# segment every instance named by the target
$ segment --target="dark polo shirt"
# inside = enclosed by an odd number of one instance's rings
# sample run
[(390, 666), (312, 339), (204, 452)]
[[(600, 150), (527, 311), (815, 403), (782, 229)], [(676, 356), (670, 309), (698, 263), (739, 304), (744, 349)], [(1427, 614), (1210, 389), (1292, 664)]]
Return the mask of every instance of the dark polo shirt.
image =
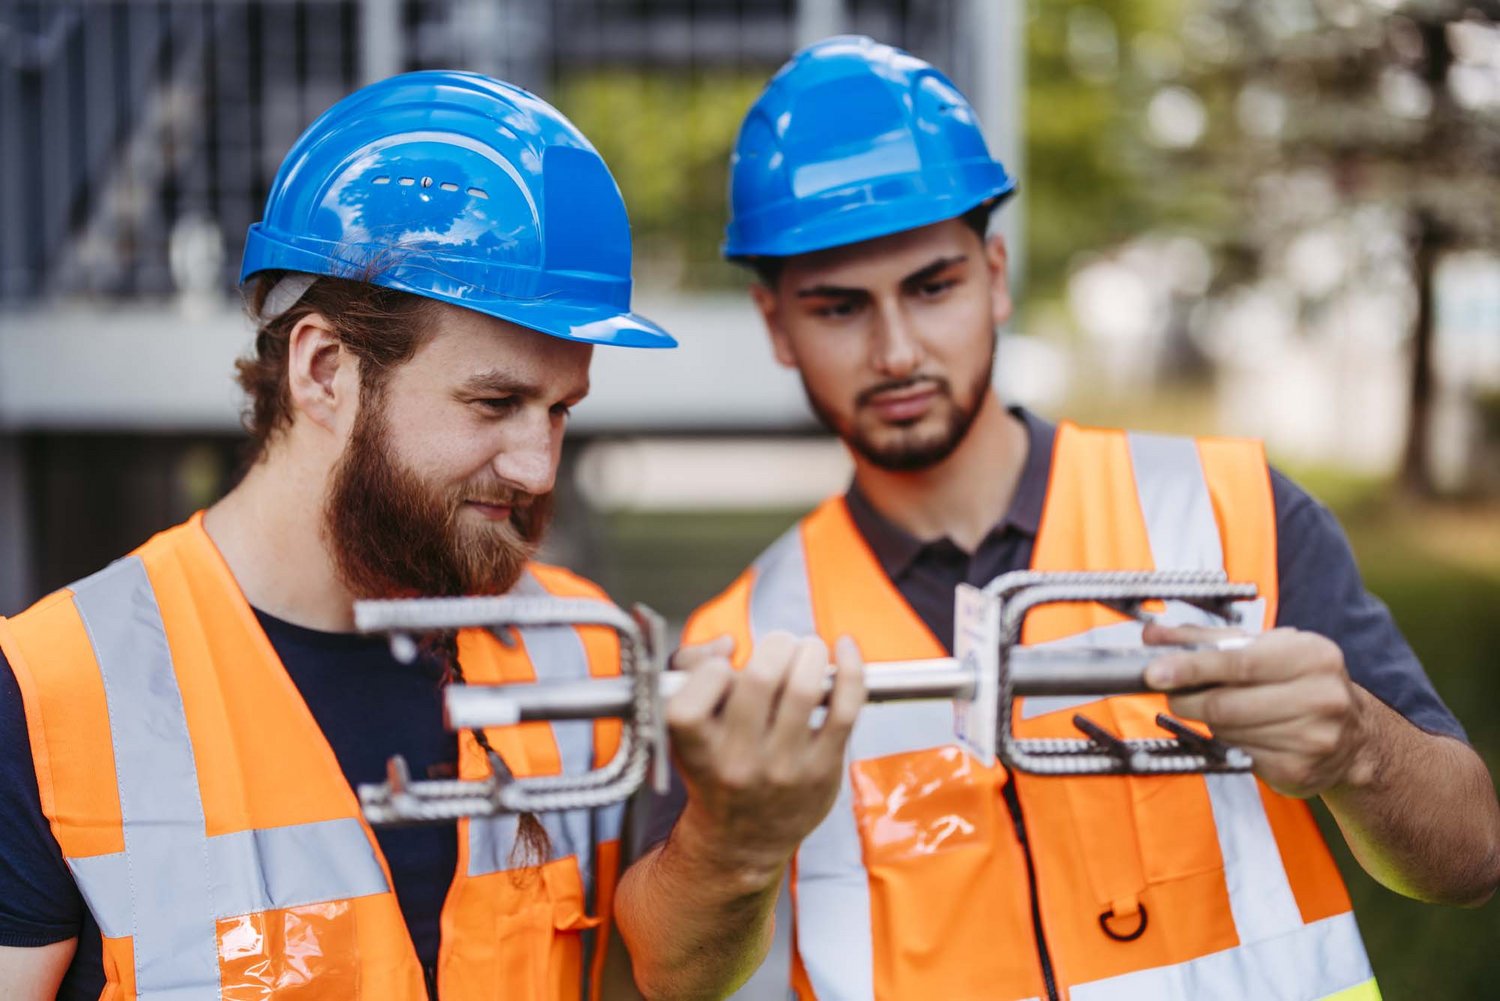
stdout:
[[(1341, 646), (1351, 678), (1424, 731), (1467, 740), (1464, 730), (1440, 697), (1384, 604), (1365, 589), (1346, 537), (1331, 512), (1273, 467), (1271, 479), (1277, 526), (1279, 595), (1276, 625), (1320, 633)], [(954, 587), (961, 582), (981, 586), (1005, 572), (1029, 569), (1050, 479), (1056, 427), (1024, 408), (1011, 411), (1025, 423), (1030, 447), (1010, 507), (971, 553), (946, 537), (928, 540), (918, 539), (878, 514), (855, 484), (845, 496), (854, 524), (901, 595), (951, 654)], [(686, 798), (674, 775), (673, 792), (654, 801), (644, 843), (648, 846), (666, 838)]]

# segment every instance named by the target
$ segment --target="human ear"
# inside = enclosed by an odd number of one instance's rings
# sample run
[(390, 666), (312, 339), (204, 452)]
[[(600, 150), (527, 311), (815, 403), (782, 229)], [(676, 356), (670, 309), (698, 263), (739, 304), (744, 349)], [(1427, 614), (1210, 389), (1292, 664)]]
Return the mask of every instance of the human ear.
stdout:
[(797, 358), (786, 332), (781, 316), (779, 298), (775, 291), (758, 282), (750, 286), (752, 298), (761, 315), (772, 345), (773, 354), (778, 363), (789, 368), (797, 368)]
[[(354, 402), (350, 400), (349, 377), (352, 373), (352, 359), (344, 350), (331, 324), (319, 313), (313, 312), (299, 319), (289, 335), (288, 352), (288, 386), (294, 413), (304, 415), (316, 425), (331, 432), (337, 428), (339, 411)], [(342, 369), (346, 378), (339, 378)]]
[(988, 237), (985, 242), (985, 261), (989, 273), (992, 319), (993, 325), (997, 327), (1004, 325), (1011, 317), (1013, 310), (1013, 304), (1009, 288), (1007, 271), (1008, 253), (1002, 236), (998, 233)]

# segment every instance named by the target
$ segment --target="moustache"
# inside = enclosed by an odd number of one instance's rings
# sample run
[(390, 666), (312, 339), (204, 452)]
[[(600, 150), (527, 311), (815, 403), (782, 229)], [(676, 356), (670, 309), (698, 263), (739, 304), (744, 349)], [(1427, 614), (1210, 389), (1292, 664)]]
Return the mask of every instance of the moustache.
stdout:
[(891, 380), (868, 387), (857, 394), (855, 400), (856, 406), (866, 406), (872, 403), (875, 398), (888, 393), (897, 392), (919, 387), (932, 389), (942, 393), (948, 393), (952, 390), (947, 379), (934, 376), (915, 376), (902, 379)]
[(489, 487), (467, 488), (462, 493), (462, 499), (466, 502), (473, 502), (493, 506), (509, 507), (518, 512), (527, 511), (537, 500), (537, 496), (524, 491), (495, 486)]

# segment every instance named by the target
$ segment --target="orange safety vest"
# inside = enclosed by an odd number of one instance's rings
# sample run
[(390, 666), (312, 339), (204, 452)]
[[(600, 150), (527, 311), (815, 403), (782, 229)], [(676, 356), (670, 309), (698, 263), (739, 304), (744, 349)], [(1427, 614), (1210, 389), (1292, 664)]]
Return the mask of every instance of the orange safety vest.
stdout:
[[(338, 762), (197, 515), (100, 572), (48, 597), (0, 627), (0, 646), (21, 688), (43, 811), (103, 937), (104, 999), (390, 999), (426, 1001), (424, 979), (380, 850)], [(603, 966), (602, 916), (610, 914), (617, 870), (622, 807), (544, 814), (552, 849), (546, 861), (513, 858), (517, 819), (507, 815), (458, 821), (458, 866), (441, 915), (438, 981), (441, 998), (581, 998)], [(492, 683), (619, 674), (618, 640), (606, 629), (522, 629), (514, 648), (477, 629), (459, 634), (459, 656), (469, 682)], [(619, 743), (619, 721), (525, 723), (487, 731), (490, 742), (517, 776), (579, 772), (610, 759)], [(532, 564), (517, 590), (601, 598), (598, 588), (562, 569)], [(488, 776), (488, 757), (470, 733), (459, 734), (459, 777)]]
[[(1056, 997), (1073, 1001), (1239, 1001), (1379, 998), (1342, 880), (1305, 803), (1278, 795), (1249, 775), (1042, 778), (982, 766), (954, 745), (952, 708), (936, 701), (866, 706), (850, 739), (848, 776), (829, 816), (801, 845), (792, 864), (777, 930), (785, 975), (800, 998), (846, 1001), (882, 999), (1035, 999), (1049, 996), (1041, 955), (1048, 956)], [(1260, 598), (1240, 626), (1257, 632), (1275, 622), (1278, 587), (1275, 515), (1265, 457), (1259, 442), (1180, 438), (1085, 429), (1066, 423), (1058, 428), (1048, 491), (1031, 567), (1037, 570), (1219, 569), (1259, 586)], [(732, 634), (740, 657), (768, 630), (856, 638), (869, 661), (942, 657), (945, 649), (900, 595), (857, 530), (841, 498), (826, 501), (772, 546), (732, 586), (689, 620), (685, 643)], [(1021, 699), (1014, 724), (1020, 737), (1078, 737), (1071, 716), (1079, 711), (1124, 736), (1162, 736), (1154, 721), (1166, 698), (1155, 694), (1096, 699)], [(1139, 644), (1141, 626), (1099, 605), (1041, 607), (1027, 619), (1022, 640), (1029, 644)], [(1203, 620), (1192, 607), (1169, 602), (1162, 617), (1173, 624)]]

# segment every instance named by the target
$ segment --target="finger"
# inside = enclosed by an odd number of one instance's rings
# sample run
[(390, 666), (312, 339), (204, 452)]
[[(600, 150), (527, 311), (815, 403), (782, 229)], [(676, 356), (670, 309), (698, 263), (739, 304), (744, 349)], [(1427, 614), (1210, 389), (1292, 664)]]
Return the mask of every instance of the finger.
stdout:
[(1214, 627), (1199, 625), (1188, 625), (1168, 626), (1153, 621), (1144, 627), (1142, 637), (1146, 645), (1187, 645), (1210, 644), (1230, 636), (1244, 635), (1243, 631), (1228, 627)]
[(829, 674), (829, 659), (827, 647), (819, 637), (808, 637), (797, 642), (785, 685), (774, 705), (772, 722), (767, 742), (773, 751), (802, 750), (812, 735), (810, 720), (814, 710), (824, 702)]
[(841, 759), (844, 745), (857, 717), (867, 698), (863, 658), (854, 640), (848, 636), (841, 636), (834, 648), (835, 671), (832, 689), (828, 699), (827, 714), (818, 734), (817, 742), (825, 750), (834, 750)]
[(691, 671), (708, 659), (729, 657), (734, 653), (735, 641), (731, 635), (724, 634), (704, 643), (684, 646), (675, 651), (671, 658), (671, 668), (675, 670)]
[(1145, 675), (1146, 684), (1154, 690), (1168, 691), (1217, 685), (1244, 686), (1268, 684), (1295, 677), (1299, 672), (1295, 658), (1284, 657), (1267, 635), (1246, 645), (1229, 649), (1203, 649), (1186, 652), (1166, 653), (1148, 665)]
[(1316, 755), (1322, 745), (1311, 739), (1307, 727), (1300, 722), (1284, 722), (1258, 726), (1224, 726), (1220, 728), (1213, 728), (1215, 737), (1232, 747), (1237, 747), (1255, 758), (1266, 753), (1305, 756)]
[(705, 658), (688, 676), (682, 687), (666, 702), (664, 716), (676, 740), (679, 735), (701, 730), (714, 718), (734, 679), (735, 672), (726, 658)]
[(722, 716), (727, 738), (733, 740), (736, 750), (743, 750), (763, 739), (771, 716), (771, 708), (779, 694), (792, 664), (796, 641), (789, 633), (778, 631), (769, 634), (756, 644), (745, 667), (738, 673), (724, 706)]
[(1293, 681), (1247, 687), (1220, 686), (1184, 694), (1170, 695), (1168, 705), (1173, 715), (1205, 722), (1217, 731), (1222, 728), (1249, 728), (1279, 724), (1303, 718), (1309, 714), (1302, 696), (1302, 686)]

